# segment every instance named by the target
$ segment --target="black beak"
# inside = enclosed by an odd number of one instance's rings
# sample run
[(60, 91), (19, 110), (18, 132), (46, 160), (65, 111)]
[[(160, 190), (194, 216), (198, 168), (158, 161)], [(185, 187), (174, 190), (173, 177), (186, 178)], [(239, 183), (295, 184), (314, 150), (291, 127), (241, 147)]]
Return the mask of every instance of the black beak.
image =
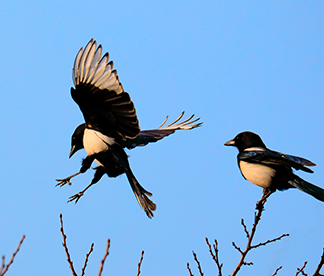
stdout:
[(226, 146), (235, 146), (235, 142), (233, 138), (232, 140), (230, 140), (223, 144)]
[(74, 144), (71, 148), (70, 155), (69, 153), (69, 157), (70, 159), (77, 150), (75, 145)]

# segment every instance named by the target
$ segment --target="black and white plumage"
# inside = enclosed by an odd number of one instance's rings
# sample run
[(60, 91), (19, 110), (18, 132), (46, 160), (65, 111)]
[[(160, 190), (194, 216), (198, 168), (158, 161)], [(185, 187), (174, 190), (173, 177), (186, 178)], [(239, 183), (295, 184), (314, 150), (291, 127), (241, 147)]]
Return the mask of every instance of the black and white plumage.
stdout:
[(183, 112), (177, 120), (167, 126), (158, 128), (157, 130), (141, 131), (139, 125), (134, 105), (130, 98), (129, 94), (125, 92), (118, 78), (116, 70), (113, 70), (113, 62), (109, 60), (109, 56), (107, 52), (101, 59), (102, 50), (102, 46), (97, 44), (92, 38), (83, 51), (82, 47), (76, 57), (72, 74), (75, 88), (71, 88), (71, 94), (73, 99), (79, 106), (86, 122), (78, 126), (72, 136), (72, 141), (70, 157), (78, 150), (84, 148), (87, 153), (87, 157), (83, 160), (81, 168), (79, 172), (64, 179), (57, 179), (59, 187), (70, 183), (70, 179), (75, 176), (88, 170), (94, 160), (100, 165), (97, 168), (92, 182), (81, 192), (71, 197), (69, 201), (78, 200), (88, 188), (99, 181), (105, 173), (110, 177), (116, 177), (125, 173), (133, 191), (140, 205), (144, 210), (148, 217), (152, 218), (156, 205), (147, 197), (153, 195), (143, 188), (135, 177), (130, 167), (127, 155), (123, 148), (127, 147), (129, 149), (162, 139), (179, 129), (193, 129), (202, 123), (195, 123), (199, 118), (195, 120), (191, 120), (193, 116), (184, 121), (177, 123), (183, 115)]
[(238, 165), (243, 177), (252, 183), (264, 188), (264, 193), (263, 200), (265, 200), (269, 195), (277, 190), (285, 190), (291, 188), (297, 188), (311, 195), (319, 200), (324, 201), (324, 190), (321, 188), (307, 182), (298, 176), (294, 174), (292, 168), (296, 170), (301, 170), (306, 172), (313, 173), (313, 171), (305, 166), (315, 166), (314, 163), (306, 159), (299, 157), (285, 154), (268, 149), (260, 138), (260, 136), (252, 132), (247, 131), (238, 134), (235, 138), (225, 143), (225, 145), (238, 147), (239, 153), (237, 157)]
[[(141, 131), (135, 138), (125, 140), (120, 142), (120, 145), (124, 148), (133, 149), (139, 146), (144, 146), (150, 143), (156, 142), (172, 134), (177, 130), (188, 130), (196, 128), (203, 124), (199, 122), (200, 118), (193, 119), (194, 115), (192, 115), (188, 118), (182, 121), (180, 121), (185, 113), (183, 111), (175, 120), (167, 125), (165, 125), (168, 119), (168, 115), (159, 127), (155, 129)], [(84, 122), (77, 127), (72, 135), (71, 142), (71, 150), (69, 155), (69, 159), (75, 153), (84, 147), (83, 142), (86, 125)]]

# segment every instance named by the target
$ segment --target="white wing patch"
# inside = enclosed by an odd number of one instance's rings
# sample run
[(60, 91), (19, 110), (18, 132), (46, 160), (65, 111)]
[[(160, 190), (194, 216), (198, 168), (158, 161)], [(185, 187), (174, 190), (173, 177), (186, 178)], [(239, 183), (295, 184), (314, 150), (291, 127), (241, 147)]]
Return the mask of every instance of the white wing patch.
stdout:
[(100, 44), (97, 49), (97, 44), (95, 40), (91, 39), (84, 49), (83, 51), (83, 46), (79, 51), (75, 59), (72, 75), (73, 81), (75, 86), (82, 84), (91, 84), (97, 87), (102, 90), (106, 89), (111, 91), (115, 91), (117, 95), (124, 91), (122, 86), (118, 78), (116, 70), (113, 70), (113, 63), (111, 60), (109, 63), (109, 54), (107, 53), (101, 58), (102, 51), (102, 47)]
[(250, 147), (252, 148), (248, 148), (243, 151), (264, 151), (264, 148), (258, 147)]

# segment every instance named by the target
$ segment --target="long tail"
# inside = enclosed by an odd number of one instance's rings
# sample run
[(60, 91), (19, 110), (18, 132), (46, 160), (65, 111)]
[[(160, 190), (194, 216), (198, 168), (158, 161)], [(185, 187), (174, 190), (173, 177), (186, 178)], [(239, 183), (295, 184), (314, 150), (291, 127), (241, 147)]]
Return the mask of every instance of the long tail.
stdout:
[(323, 189), (304, 180), (296, 175), (294, 175), (294, 179), (288, 181), (293, 187), (297, 188), (302, 191), (311, 195), (317, 199), (324, 202), (324, 189)]
[(156, 209), (156, 204), (150, 200), (147, 196), (152, 196), (152, 193), (149, 192), (142, 187), (135, 177), (130, 168), (127, 168), (126, 171), (127, 178), (136, 197), (140, 206), (145, 212), (149, 218), (155, 217), (154, 216), (153, 211), (157, 210)]
[[(141, 208), (143, 209), (149, 218), (151, 218), (154, 216), (152, 212), (156, 210), (156, 205), (146, 196), (152, 196), (152, 193), (149, 192), (142, 187), (135, 177), (131, 169), (128, 161), (128, 157), (126, 153), (122, 147), (118, 144), (116, 143), (109, 147), (112, 153), (115, 157), (113, 158), (117, 158), (119, 163), (118, 167), (122, 169), (122, 171), (126, 173), (128, 180), (135, 195)], [(109, 167), (109, 162), (108, 165)]]

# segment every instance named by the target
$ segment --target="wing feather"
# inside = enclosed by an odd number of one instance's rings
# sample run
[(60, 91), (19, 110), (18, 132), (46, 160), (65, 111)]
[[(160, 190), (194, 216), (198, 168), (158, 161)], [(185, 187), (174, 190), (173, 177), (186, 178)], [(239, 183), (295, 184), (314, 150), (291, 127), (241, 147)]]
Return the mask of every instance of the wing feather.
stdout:
[(162, 139), (167, 136), (173, 134), (176, 130), (187, 129), (187, 130), (196, 128), (202, 125), (202, 122), (196, 123), (200, 118), (192, 120), (194, 114), (181, 122), (177, 123), (183, 116), (185, 112), (182, 112), (180, 116), (171, 123), (163, 127), (167, 120), (168, 116), (166, 118), (163, 122), (157, 129), (141, 131), (138, 136), (134, 139), (129, 139), (122, 142), (122, 146), (130, 149), (134, 148), (138, 146), (144, 146), (151, 142), (155, 142)]
[(305, 166), (315, 166), (315, 164), (308, 160), (304, 158), (299, 157), (281, 153), (261, 148), (260, 149), (254, 148), (250, 148), (252, 149), (247, 149), (238, 155), (238, 159), (241, 160), (250, 162), (255, 163), (259, 163), (271, 166), (286, 166), (294, 168), (297, 170), (302, 170), (306, 172), (313, 173), (313, 171)]
[(113, 137), (119, 140), (133, 139), (139, 134), (140, 130), (135, 108), (128, 93), (124, 91), (117, 74), (117, 70), (113, 70), (113, 62), (109, 60), (109, 54), (105, 53), (101, 59), (102, 50), (102, 46), (97, 44), (95, 40), (91, 39), (85, 48), (81, 48), (77, 54), (74, 64), (72, 75), (75, 86), (75, 89), (71, 87), (71, 94), (73, 99), (79, 106), (82, 112), (88, 128), (92, 128), (97, 130), (108, 136)]
[(95, 52), (95, 54), (91, 63), (89, 73), (86, 79), (85, 80), (86, 83), (90, 83), (91, 82), (94, 75), (97, 69), (101, 55), (102, 51), (102, 47), (103, 46), (99, 45)]
[(76, 58), (75, 59), (73, 70), (73, 74), (72, 75), (73, 81), (76, 87), (79, 83), (79, 74), (78, 72), (80, 65), (81, 56), (83, 51), (83, 47), (81, 47), (81, 48), (77, 54)]
[(89, 50), (88, 55), (85, 61), (84, 68), (84, 72), (81, 79), (81, 82), (83, 82), (87, 79), (89, 71), (91, 67), (92, 62), (95, 54), (96, 46), (96, 41), (93, 41), (95, 42), (91, 44)]
[(102, 58), (99, 63), (97, 69), (93, 78), (90, 83), (94, 85), (96, 84), (97, 80), (101, 79), (100, 78), (103, 74), (106, 68), (108, 61), (108, 53), (106, 53)]

